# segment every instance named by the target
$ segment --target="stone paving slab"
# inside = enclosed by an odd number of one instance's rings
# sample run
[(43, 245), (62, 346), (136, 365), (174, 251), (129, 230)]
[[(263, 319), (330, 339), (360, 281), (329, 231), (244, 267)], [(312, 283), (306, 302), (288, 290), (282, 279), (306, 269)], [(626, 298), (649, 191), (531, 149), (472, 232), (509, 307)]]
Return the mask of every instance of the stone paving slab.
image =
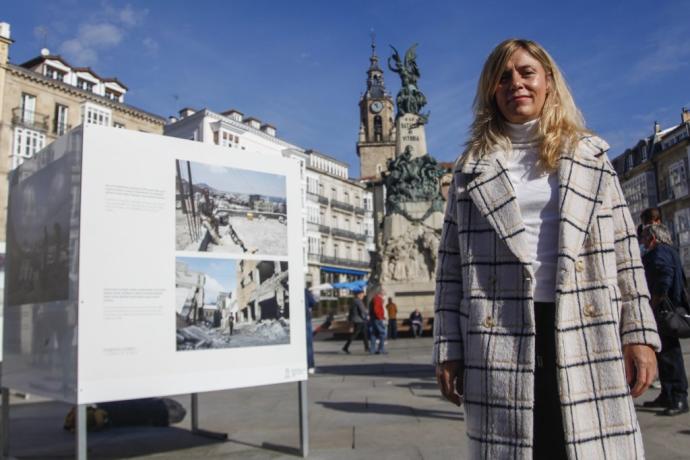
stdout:
[[(340, 352), (342, 342), (320, 341), (315, 343), (317, 371), (308, 381), (310, 432), (310, 458), (334, 460), (367, 459), (425, 460), (465, 458), (466, 441), (462, 408), (456, 408), (440, 398), (430, 363), (431, 338), (391, 340), (388, 355), (367, 355), (353, 346), (351, 356)], [(168, 428), (121, 428), (89, 433), (89, 456), (93, 459), (123, 458), (176, 460), (181, 459), (295, 459), (299, 445), (297, 383), (199, 394), (200, 424), (203, 429), (228, 433), (228, 441), (213, 440), (191, 434), (189, 415), (181, 424)], [(74, 435), (61, 429), (68, 405), (32, 397), (29, 401), (12, 400), (10, 434), (12, 457), (23, 459), (73, 459)], [(690, 414), (669, 418), (656, 416), (657, 411), (637, 407), (648, 458), (654, 460), (690, 459)], [(637, 404), (655, 398), (659, 390), (650, 390)], [(175, 398), (189, 409), (190, 396), (184, 395)], [(684, 349), (690, 353), (690, 340), (685, 341)], [(686, 352), (686, 365), (690, 370), (690, 354)]]

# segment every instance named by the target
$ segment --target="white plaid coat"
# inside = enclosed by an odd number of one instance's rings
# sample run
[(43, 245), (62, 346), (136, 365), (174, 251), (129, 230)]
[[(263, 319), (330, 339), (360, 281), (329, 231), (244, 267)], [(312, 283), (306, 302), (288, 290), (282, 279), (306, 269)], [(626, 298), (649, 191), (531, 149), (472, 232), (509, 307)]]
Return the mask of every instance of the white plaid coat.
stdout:
[[(533, 284), (534, 273), (526, 249), (524, 226), (512, 184), (508, 178), (504, 153), (499, 151), (457, 166), (450, 189), (437, 270), (434, 334), (434, 361), (463, 360), (464, 400), (470, 458), (532, 459), (535, 347)], [(658, 351), (660, 343), (651, 309), (636, 233), (615, 172), (606, 155), (608, 144), (594, 136), (582, 138), (574, 152), (561, 157), (558, 170), (560, 219), (556, 295), (556, 348), (559, 390), (568, 457), (572, 459), (631, 459), (644, 457), (642, 438), (625, 375), (622, 344), (649, 344)]]

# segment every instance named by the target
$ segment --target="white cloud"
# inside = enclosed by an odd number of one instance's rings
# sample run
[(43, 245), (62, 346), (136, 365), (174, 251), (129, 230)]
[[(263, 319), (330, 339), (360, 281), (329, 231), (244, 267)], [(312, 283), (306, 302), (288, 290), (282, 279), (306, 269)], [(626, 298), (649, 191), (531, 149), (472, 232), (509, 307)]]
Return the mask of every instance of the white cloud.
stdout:
[(148, 13), (148, 9), (136, 10), (130, 5), (128, 4), (122, 9), (117, 12), (117, 18), (125, 25), (131, 27), (139, 25), (143, 22)]
[(221, 283), (211, 276), (207, 274), (204, 288), (205, 300), (206, 303), (213, 303), (217, 297), (220, 292), (225, 292), (225, 288), (223, 287)]
[(649, 77), (676, 70), (687, 65), (690, 58), (690, 43), (686, 39), (686, 31), (684, 27), (680, 28), (665, 28), (662, 33), (655, 33), (651, 38), (647, 47), (640, 53), (640, 57), (635, 64), (631, 74), (631, 78), (633, 82)]
[(149, 37), (146, 37), (142, 42), (142, 43), (144, 47), (150, 54), (154, 54), (158, 52), (159, 46), (158, 42), (157, 42), (153, 39)]
[[(59, 51), (74, 62), (78, 66), (92, 65), (98, 62), (100, 52), (116, 47), (122, 43), (129, 29), (142, 24), (148, 13), (148, 9), (135, 9), (129, 4), (122, 8), (114, 8), (105, 0), (100, 11), (90, 16), (89, 20), (81, 24), (75, 37), (70, 37), (60, 44)], [(152, 53), (158, 50), (158, 44), (152, 39), (148, 38), (143, 41), (144, 48)], [(37, 27), (35, 34), (39, 33)]]
[(115, 25), (106, 23), (100, 23), (98, 24), (85, 24), (80, 27), (78, 37), (81, 42), (85, 43), (94, 48), (103, 47), (110, 47), (118, 45), (122, 41), (123, 35), (123, 31)]

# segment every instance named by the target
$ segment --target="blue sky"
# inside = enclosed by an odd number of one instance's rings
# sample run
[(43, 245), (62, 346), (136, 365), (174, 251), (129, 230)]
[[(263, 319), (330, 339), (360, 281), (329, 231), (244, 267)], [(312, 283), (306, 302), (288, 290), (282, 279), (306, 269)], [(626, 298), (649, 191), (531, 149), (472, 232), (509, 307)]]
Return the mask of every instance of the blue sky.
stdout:
[[(279, 198), (285, 198), (286, 194), (285, 177), (283, 176), (240, 169), (224, 167), (215, 165), (208, 165), (203, 163), (191, 162), (192, 179), (195, 184), (204, 183), (220, 191), (247, 194), (257, 194)], [(187, 166), (183, 166), (184, 171)]]
[[(360, 175), (355, 146), (359, 125), (358, 102), (364, 88), (370, 50), (370, 31), (374, 29), (382, 63), (390, 53), (389, 43), (401, 51), (418, 42), (418, 61), (422, 74), (419, 87), (426, 95), (431, 116), (426, 133), (430, 153), (443, 162), (455, 159), (466, 137), (477, 78), (486, 55), (502, 39), (518, 36), (537, 40), (549, 50), (563, 70), (589, 126), (612, 144), (612, 157), (651, 133), (655, 119), (664, 127), (679, 123), (682, 106), (690, 106), (688, 79), (690, 59), (690, 1), (590, 1), (570, 2), (536, 1), (527, 2), (357, 1), (337, 2), (315, 1), (202, 1), (198, 2), (168, 1), (135, 2), (66, 0), (44, 1), (26, 0), (6, 2), (0, 13), (0, 20), (11, 23), (14, 42), (11, 49), (11, 62), (19, 63), (36, 56), (44, 44), (74, 65), (89, 65), (102, 76), (116, 76), (130, 88), (126, 102), (167, 117), (185, 106), (221, 111), (232, 107), (276, 126), (280, 137), (306, 148), (314, 148), (349, 163), (351, 176)], [(396, 74), (385, 72), (386, 86), (394, 96), (400, 87)]]
[(206, 273), (205, 296), (205, 303), (215, 303), (217, 296), (219, 292), (233, 292), (236, 288), (236, 267), (237, 261), (233, 259), (218, 259), (206, 258), (178, 257), (179, 260), (187, 264), (191, 271)]

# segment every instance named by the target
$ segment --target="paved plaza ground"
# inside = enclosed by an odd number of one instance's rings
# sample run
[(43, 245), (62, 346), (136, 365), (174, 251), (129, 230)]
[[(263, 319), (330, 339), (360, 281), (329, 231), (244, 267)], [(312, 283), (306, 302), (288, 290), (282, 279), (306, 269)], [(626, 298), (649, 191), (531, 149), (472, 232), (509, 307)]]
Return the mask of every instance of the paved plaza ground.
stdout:
[[(431, 338), (405, 339), (389, 342), (389, 354), (370, 356), (363, 353), (360, 342), (352, 345), (352, 356), (340, 352), (342, 342), (320, 340), (315, 343), (317, 371), (309, 380), (310, 459), (463, 459), (466, 444), (462, 408), (456, 408), (439, 397), (430, 363)], [(203, 429), (228, 433), (228, 440), (220, 442), (189, 433), (190, 417), (171, 428), (122, 428), (89, 433), (89, 458), (194, 459), (285, 459), (296, 458), (299, 439), (297, 383), (200, 394), (200, 425)], [(11, 457), (25, 459), (72, 458), (74, 435), (62, 430), (63, 419), (70, 406), (61, 403), (31, 399), (22, 402), (14, 397), (11, 409)], [(638, 408), (648, 459), (663, 460), (690, 458), (690, 414), (669, 418), (654, 415), (657, 411)], [(686, 364), (690, 370), (690, 341), (684, 341)], [(650, 390), (637, 404), (655, 397), (659, 390)], [(180, 396), (178, 400), (189, 408), (189, 396)]]

